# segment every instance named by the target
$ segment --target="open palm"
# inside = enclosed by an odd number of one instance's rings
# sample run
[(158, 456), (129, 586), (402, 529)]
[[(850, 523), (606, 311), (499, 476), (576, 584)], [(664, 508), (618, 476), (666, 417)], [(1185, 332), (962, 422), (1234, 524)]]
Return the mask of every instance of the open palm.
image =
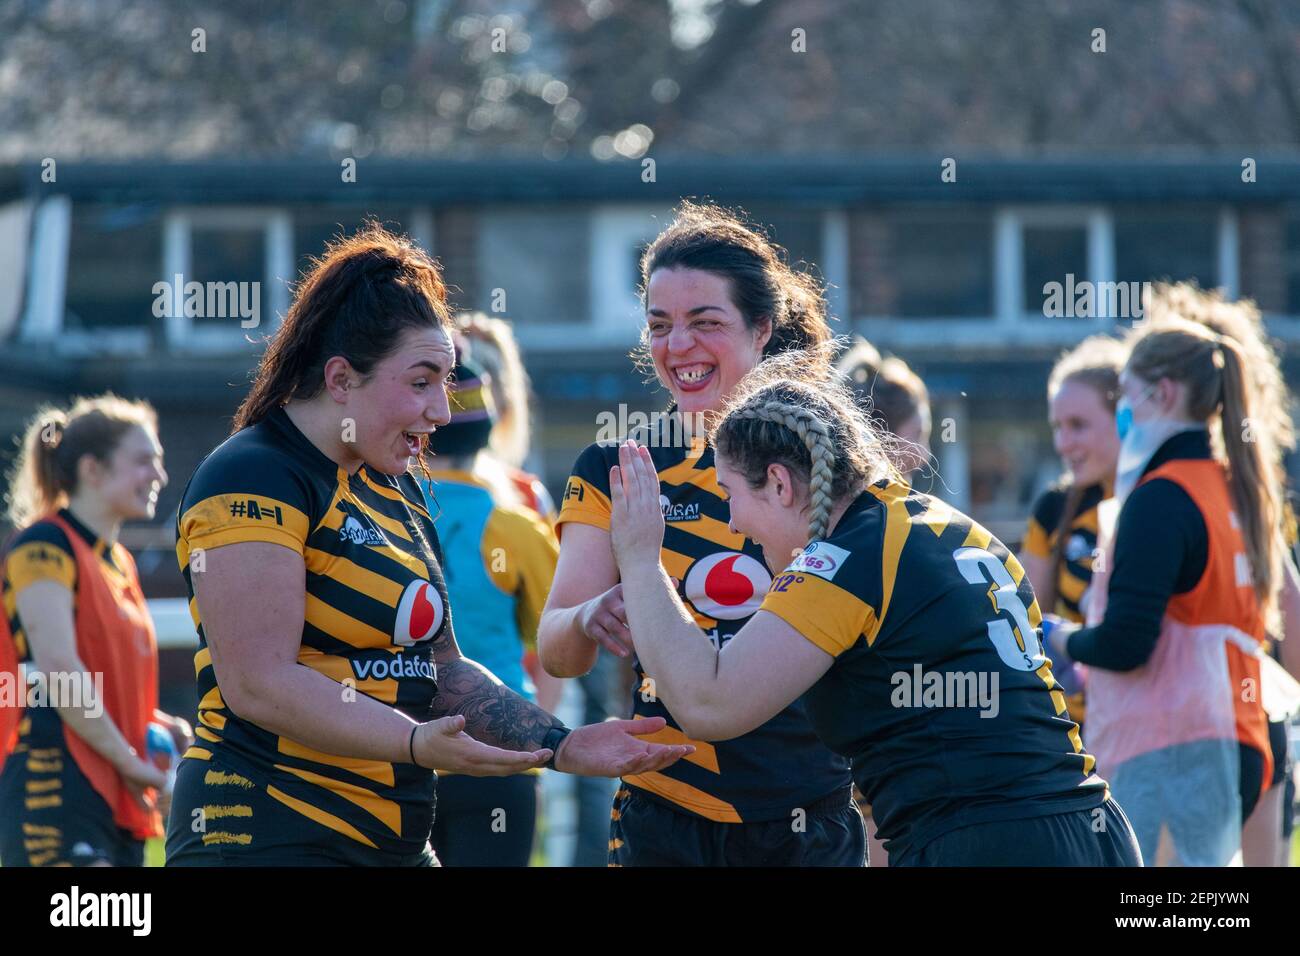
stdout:
[(569, 734), (560, 745), (555, 764), (557, 769), (574, 775), (615, 777), (661, 770), (694, 751), (694, 746), (658, 744), (639, 739), (637, 735), (654, 734), (667, 724), (661, 716), (628, 720), (613, 720), (579, 727)]

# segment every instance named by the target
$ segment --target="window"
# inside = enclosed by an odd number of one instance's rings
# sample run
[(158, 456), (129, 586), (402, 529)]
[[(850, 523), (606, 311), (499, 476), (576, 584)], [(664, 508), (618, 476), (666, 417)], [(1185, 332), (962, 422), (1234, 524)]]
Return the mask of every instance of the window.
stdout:
[(105, 331), (133, 329), (147, 331), (155, 321), (152, 310), (154, 284), (161, 278), (163, 213), (154, 205), (112, 206), (74, 203), (72, 209), (65, 297), (65, 329)]
[(1076, 283), (1089, 279), (1087, 229), (1085, 225), (1027, 225), (1022, 229), (1024, 305), (1027, 313), (1041, 312), (1045, 299), (1044, 287), (1051, 283), (1069, 286), (1068, 276), (1073, 275)]
[(890, 240), (886, 274), (862, 279), (867, 282), (880, 282), (892, 287), (893, 313), (903, 317), (951, 317), (988, 316), (993, 312), (992, 291), (993, 261), (992, 226), (990, 215), (979, 211), (926, 210), (922, 211), (897, 211), (888, 213)]
[(590, 238), (587, 212), (558, 208), (499, 209), (485, 211), (479, 221), (477, 254), (480, 283), (478, 308), (492, 313), (494, 305), (504, 296), (504, 315), (519, 325), (586, 323), (590, 321), (589, 270)]
[(1122, 282), (1143, 282), (1169, 279), (1175, 281), (1194, 279), (1204, 288), (1212, 288), (1219, 280), (1217, 264), (1218, 210), (1172, 209), (1165, 207), (1118, 207), (1114, 213), (1116, 279)]

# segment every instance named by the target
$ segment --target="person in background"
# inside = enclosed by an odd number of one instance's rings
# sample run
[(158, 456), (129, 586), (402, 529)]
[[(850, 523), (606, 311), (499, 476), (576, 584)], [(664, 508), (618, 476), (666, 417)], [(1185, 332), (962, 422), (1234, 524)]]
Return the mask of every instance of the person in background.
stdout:
[[(1118, 340), (1101, 335), (1088, 338), (1058, 358), (1048, 378), (1049, 419), (1054, 447), (1067, 471), (1061, 480), (1043, 492), (1034, 502), (1019, 558), (1029, 578), (1041, 610), (1077, 624), (1084, 623), (1083, 598), (1091, 580), (1099, 529), (1098, 506), (1112, 495), (1120, 443), (1115, 426), (1115, 410), (1120, 391), (1119, 376), (1127, 354)], [(1085, 700), (1082, 674), (1062, 660), (1054, 672), (1067, 691), (1067, 704), (1072, 718), (1084, 726)]]
[[(1272, 779), (1272, 758), (1266, 715), (1259, 699), (1262, 647), (1268, 629), (1276, 626), (1281, 565), (1280, 504), (1273, 439), (1261, 415), (1260, 396), (1243, 348), (1234, 340), (1182, 319), (1167, 319), (1132, 332), (1116, 415), (1121, 443), (1114, 490), (1120, 509), (1113, 542), (1103, 549), (1101, 567), (1095, 567), (1086, 628), (1057, 619), (1048, 627), (1052, 661), (1064, 658), (1088, 665), (1089, 745), (1134, 826), (1145, 860), (1161, 861), (1164, 843), (1180, 865), (1227, 865), (1240, 850), (1242, 824)], [(1209, 428), (1218, 427), (1224, 451), (1222, 459), (1213, 450)], [(1249, 436), (1242, 422), (1259, 423)]]
[[(420, 483), (439, 532), (449, 597), (457, 612), (461, 651), (483, 665), (516, 693), (554, 713), (559, 694), (542, 699), (522, 665), (525, 649), (535, 649), (537, 624), (553, 577), (559, 545), (549, 524), (483, 475), (479, 463), (486, 455), (496, 416), (489, 379), (476, 365), (462, 357), (449, 390), (451, 422), (436, 429), (429, 441), (435, 467)], [(509, 777), (474, 777), (440, 772), (432, 846), (443, 864), (449, 866), (527, 866), (531, 853), (536, 823), (539, 771), (532, 770)], [(558, 690), (558, 680), (546, 686)]]
[[(118, 538), (123, 521), (153, 518), (159, 493), (167, 480), (154, 410), (147, 404), (107, 394), (78, 400), (68, 409), (41, 409), (27, 429), (8, 495), (9, 518), (19, 530), (6, 551), (3, 567), (4, 622), (0, 626), (0, 643), (9, 663), (43, 675), (50, 705), (0, 709), (0, 863), (4, 866), (141, 866), (147, 838), (161, 835), (167, 775), (148, 758), (151, 725), (161, 725), (178, 750), (191, 741), (187, 723), (158, 710), (157, 654), (154, 630), (133, 559)], [(75, 677), (82, 700), (57, 699), (65, 676)]]
[(870, 342), (859, 337), (837, 362), (837, 370), (852, 389), (858, 403), (883, 430), (897, 439), (889, 449), (901, 475), (906, 477), (929, 469), (931, 461), (930, 440), (932, 421), (929, 394), (924, 382), (903, 359), (893, 356), (884, 359)]
[[(1149, 289), (1144, 311), (1149, 320), (1157, 323), (1167, 318), (1181, 318), (1203, 325), (1220, 335), (1232, 338), (1242, 347), (1260, 394), (1261, 413), (1278, 452), (1279, 480), (1284, 490), (1282, 531), (1287, 550), (1288, 573), (1295, 567), (1296, 518), (1282, 457), (1296, 449), (1296, 435), (1291, 413), (1292, 397), (1281, 372), (1278, 354), (1269, 340), (1258, 307), (1250, 300), (1227, 301), (1220, 290), (1202, 290), (1191, 282), (1157, 283)], [(1243, 829), (1243, 860), (1246, 865), (1286, 865), (1290, 855), (1290, 839), (1293, 831), (1295, 789), (1286, 718), (1270, 719), (1269, 738), (1275, 764), (1271, 785), (1262, 797)], [(1300, 676), (1300, 616), (1294, 609), (1284, 617), (1283, 627), (1290, 640), (1269, 641), (1269, 652), (1280, 664), (1290, 662), (1292, 677)], [(1284, 610), (1300, 601), (1293, 587), (1283, 591)]]

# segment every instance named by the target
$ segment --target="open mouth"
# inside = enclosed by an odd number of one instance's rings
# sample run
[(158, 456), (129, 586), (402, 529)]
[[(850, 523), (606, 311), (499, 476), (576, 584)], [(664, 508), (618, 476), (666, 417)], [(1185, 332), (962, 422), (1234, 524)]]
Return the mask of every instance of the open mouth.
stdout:
[(408, 452), (411, 457), (418, 456), (422, 449), (427, 433), (421, 432), (408, 432), (403, 433), (408, 448)]
[(706, 387), (716, 370), (716, 365), (701, 363), (696, 363), (677, 367), (671, 370), (677, 386), (685, 391), (694, 391)]

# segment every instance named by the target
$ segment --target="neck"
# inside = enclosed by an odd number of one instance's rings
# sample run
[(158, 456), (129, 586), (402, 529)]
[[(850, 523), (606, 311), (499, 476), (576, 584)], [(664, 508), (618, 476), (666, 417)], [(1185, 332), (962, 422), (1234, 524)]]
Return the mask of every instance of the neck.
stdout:
[(326, 396), (328, 406), (317, 399), (305, 401), (291, 401), (285, 408), (286, 413), (293, 423), (316, 448), (350, 474), (355, 473), (362, 463), (361, 457), (355, 454), (342, 439), (344, 416), (340, 416), (340, 407)]
[(104, 502), (84, 494), (75, 494), (69, 498), (68, 509), (76, 519), (92, 531), (100, 539), (106, 542), (110, 547), (116, 543), (123, 519), (106, 506)]
[(833, 507), (828, 519), (826, 536), (829, 537), (843, 516), (856, 499), (857, 496), (850, 494), (838, 501)]

